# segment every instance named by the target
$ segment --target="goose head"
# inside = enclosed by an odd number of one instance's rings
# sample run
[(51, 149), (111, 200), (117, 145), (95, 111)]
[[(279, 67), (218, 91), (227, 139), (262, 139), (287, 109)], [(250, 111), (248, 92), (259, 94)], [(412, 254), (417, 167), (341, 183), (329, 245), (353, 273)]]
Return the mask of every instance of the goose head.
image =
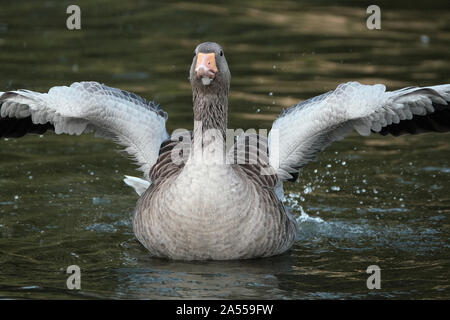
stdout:
[(193, 62), (190, 69), (190, 80), (193, 90), (201, 93), (213, 92), (228, 94), (230, 84), (231, 76), (223, 49), (217, 43), (211, 42), (204, 42), (197, 46), (194, 52)]

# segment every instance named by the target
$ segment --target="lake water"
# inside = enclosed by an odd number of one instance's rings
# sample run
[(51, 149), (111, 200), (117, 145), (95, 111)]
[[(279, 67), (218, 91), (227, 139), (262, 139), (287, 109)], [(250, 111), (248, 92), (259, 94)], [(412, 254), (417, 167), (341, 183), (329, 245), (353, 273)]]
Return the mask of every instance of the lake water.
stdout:
[[(450, 185), (450, 147), (448, 134), (394, 137), (371, 136), (364, 138), (354, 134), (328, 148), (301, 172), (299, 182), (285, 185), (287, 202), (301, 221), (298, 242), (284, 255), (264, 259), (222, 262), (178, 262), (151, 258), (134, 237), (131, 222), (137, 195), (122, 182), (123, 175), (139, 175), (134, 166), (113, 143), (91, 136), (60, 136), (49, 134), (0, 141), (0, 298), (128, 298), (145, 299), (168, 298), (300, 299), (397, 298), (450, 298)], [(0, 9), (0, 91), (24, 88), (45, 92), (50, 87), (83, 80), (94, 80), (157, 100), (169, 114), (168, 129), (192, 128), (192, 107), (188, 71), (195, 46), (202, 41), (215, 41), (223, 46), (232, 74), (229, 119), (230, 128), (268, 128), (281, 110), (309, 97), (334, 89), (339, 83), (355, 80), (368, 84), (384, 83), (391, 89), (414, 85), (450, 83), (450, 13), (448, 1), (418, 2), (377, 1), (381, 11), (381, 30), (367, 30), (366, 1), (341, 1), (339, 7), (331, 1), (255, 1), (245, 0), (221, 2), (111, 1), (79, 1), (82, 14), (82, 29), (68, 32), (66, 25), (68, 1), (10, 1)], [(81, 267), (81, 291), (66, 289), (66, 267), (75, 264)], [(369, 290), (366, 284), (370, 264), (381, 267), (381, 290)]]

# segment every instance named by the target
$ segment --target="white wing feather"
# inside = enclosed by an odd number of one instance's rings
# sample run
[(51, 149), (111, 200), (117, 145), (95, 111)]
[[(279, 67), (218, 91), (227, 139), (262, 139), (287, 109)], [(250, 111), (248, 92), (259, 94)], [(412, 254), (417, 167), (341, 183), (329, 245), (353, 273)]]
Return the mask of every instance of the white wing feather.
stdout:
[(95, 132), (97, 136), (113, 139), (120, 144), (125, 146), (128, 153), (134, 157), (147, 179), (149, 172), (157, 159), (160, 145), (168, 136), (165, 127), (167, 115), (155, 102), (150, 102), (132, 93), (113, 88), (94, 82), (75, 82), (70, 87), (64, 86), (52, 87), (48, 93), (39, 93), (27, 90), (20, 90), (8, 92), (0, 97), (1, 108), (0, 117), (19, 118), (31, 117), (33, 124), (44, 124), (49, 122), (54, 126), (56, 134), (66, 133), (78, 135), (82, 133)]
[(305, 101), (283, 112), (274, 122), (269, 137), (270, 163), (275, 168), (280, 179), (287, 180), (308, 162), (315, 159), (317, 153), (333, 142), (342, 139), (354, 129), (363, 136), (369, 135), (371, 131), (380, 132), (383, 127), (405, 120), (411, 119), (416, 115), (424, 115), (434, 112), (433, 102), (445, 106), (450, 99), (450, 84), (422, 88), (412, 87), (386, 93), (384, 85), (365, 85), (355, 82), (349, 82), (338, 86), (335, 90)]

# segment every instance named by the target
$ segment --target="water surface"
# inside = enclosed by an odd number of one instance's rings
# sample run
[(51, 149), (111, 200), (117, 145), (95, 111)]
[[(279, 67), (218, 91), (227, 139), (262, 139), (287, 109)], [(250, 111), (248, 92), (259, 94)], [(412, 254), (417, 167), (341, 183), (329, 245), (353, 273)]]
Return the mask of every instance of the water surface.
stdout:
[[(139, 175), (134, 166), (113, 143), (89, 135), (77, 137), (47, 134), (0, 141), (0, 298), (265, 298), (285, 299), (364, 298), (450, 298), (449, 268), (450, 264), (450, 188), (449, 135), (432, 134), (417, 136), (364, 138), (354, 134), (328, 148), (301, 172), (299, 182), (286, 185), (287, 202), (300, 221), (299, 237), (293, 248), (284, 255), (265, 259), (222, 262), (177, 262), (151, 258), (134, 237), (131, 222), (137, 195), (122, 182), (123, 175)], [(382, 11), (382, 30), (368, 30), (365, 23), (367, 3), (360, 1), (342, 1), (337, 5), (330, 1), (235, 1), (204, 3), (153, 1), (80, 1), (83, 28), (78, 32), (65, 29), (66, 9), (70, 1), (41, 1), (8, 2), (0, 12), (0, 91), (19, 88), (46, 91), (49, 87), (84, 80), (94, 80), (157, 100), (169, 114), (168, 129), (192, 128), (191, 92), (187, 78), (194, 48), (200, 41), (216, 41), (223, 45), (232, 74), (229, 119), (229, 128), (268, 128), (281, 110), (309, 97), (334, 89), (339, 83), (355, 80), (368, 84), (385, 83), (391, 90), (407, 86), (450, 83), (450, 12), (447, 1), (428, 3), (409, 1), (407, 7), (394, 1), (378, 1)], [(73, 264), (80, 265), (82, 272), (82, 291), (66, 290), (66, 267)], [(374, 264), (382, 268), (382, 289), (368, 291), (366, 268)]]

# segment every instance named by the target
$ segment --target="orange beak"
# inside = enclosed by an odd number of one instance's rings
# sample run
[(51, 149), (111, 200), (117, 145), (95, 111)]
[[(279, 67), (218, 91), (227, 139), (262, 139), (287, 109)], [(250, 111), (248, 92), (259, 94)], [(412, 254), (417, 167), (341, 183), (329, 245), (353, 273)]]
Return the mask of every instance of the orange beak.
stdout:
[(215, 54), (213, 53), (198, 53), (197, 56), (197, 62), (195, 68), (195, 70), (197, 78), (202, 78), (207, 77), (210, 79), (214, 79), (215, 76), (218, 71), (217, 66), (216, 68)]

